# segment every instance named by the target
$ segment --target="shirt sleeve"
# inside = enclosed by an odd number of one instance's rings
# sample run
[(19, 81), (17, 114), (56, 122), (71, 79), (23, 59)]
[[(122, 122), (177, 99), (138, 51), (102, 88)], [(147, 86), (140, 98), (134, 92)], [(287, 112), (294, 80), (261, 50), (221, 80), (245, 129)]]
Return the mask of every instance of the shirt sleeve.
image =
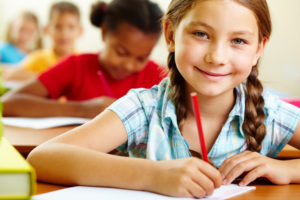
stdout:
[(35, 73), (37, 73), (41, 71), (40, 66), (42, 61), (41, 60), (40, 55), (39, 57), (38, 53), (34, 52), (30, 54), (29, 54), (22, 63), (21, 66), (22, 68), (27, 70), (28, 71)]
[(38, 78), (41, 83), (45, 86), (49, 94), (49, 98), (56, 99), (64, 95), (65, 95), (69, 88), (72, 84), (75, 71), (75, 65), (74, 58), (75, 57), (71, 56), (64, 59), (62, 60), (45, 72), (41, 74)]
[[(144, 108), (143, 104), (140, 99), (138, 95), (138, 90), (131, 90), (128, 94), (119, 99), (107, 108), (108, 109), (114, 112), (118, 115), (122, 122), (125, 127), (128, 136), (128, 140), (127, 144), (120, 146), (118, 149), (124, 152), (126, 146), (128, 151), (130, 156), (131, 150), (136, 149), (146, 148), (147, 139), (148, 131), (148, 124), (147, 115)], [(142, 144), (145, 147), (141, 147)], [(139, 145), (139, 147), (136, 146)]]
[(288, 103), (284, 102), (278, 98), (274, 98), (271, 102), (275, 105), (270, 113), (268, 113), (267, 128), (267, 139), (265, 139), (265, 146), (268, 146), (268, 156), (276, 157), (278, 154), (291, 139), (300, 120), (300, 109)]

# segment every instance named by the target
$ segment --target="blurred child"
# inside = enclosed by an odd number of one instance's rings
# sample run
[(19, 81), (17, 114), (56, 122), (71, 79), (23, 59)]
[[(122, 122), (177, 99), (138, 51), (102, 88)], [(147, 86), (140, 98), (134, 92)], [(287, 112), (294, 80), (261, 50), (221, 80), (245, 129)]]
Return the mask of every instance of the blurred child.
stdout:
[[(145, 190), (172, 196), (180, 196), (198, 198), (209, 195), (222, 184), (228, 184), (244, 173), (246, 174), (238, 185), (245, 186), (259, 177), (265, 177), (275, 184), (300, 183), (300, 159), (282, 160), (274, 159), (287, 143), (300, 149), (300, 109), (282, 101), (275, 96), (263, 92), (263, 88), (258, 78), (258, 63), (271, 33), (271, 23), (268, 6), (266, 0), (171, 0), (164, 22), (164, 32), (169, 52), (168, 61), (170, 76), (151, 89), (138, 89), (132, 90), (91, 121), (43, 144), (31, 152), (28, 159), (36, 170), (38, 179), (42, 181), (61, 184), (99, 186)], [(201, 153), (196, 122), (191, 101), (190, 93), (196, 93), (201, 113), (202, 125), (210, 164), (201, 159)], [(117, 148), (129, 154), (130, 158), (107, 154)], [(197, 157), (192, 157), (192, 152), (196, 152)]]
[(24, 80), (29, 79), (36, 76), (45, 71), (52, 66), (58, 62), (59, 60), (76, 52), (75, 47), (76, 40), (81, 36), (82, 32), (82, 28), (80, 24), (80, 12), (77, 6), (72, 3), (68, 2), (61, 1), (53, 4), (50, 9), (49, 16), (49, 21), (44, 31), (49, 36), (52, 41), (52, 48), (50, 49), (37, 50), (37, 51), (31, 53), (24, 61), (21, 65), (22, 68), (17, 70), (9, 75), (8, 75), (7, 79), (12, 80)]
[(6, 66), (19, 66), (20, 62), (25, 58), (27, 54), (34, 50), (42, 48), (38, 19), (34, 13), (28, 11), (24, 11), (15, 18), (9, 25), (6, 36), (6, 42), (0, 44), (0, 62)]
[[(163, 14), (159, 7), (155, 4), (147, 0), (114, 0), (110, 3), (98, 2), (93, 6), (91, 14), (91, 23), (102, 30), (102, 36), (104, 44), (103, 50), (99, 53), (82, 54), (71, 56), (63, 60), (53, 67), (22, 87), (9, 93), (2, 98), (3, 102), (3, 116), (26, 116), (30, 117), (53, 116), (70, 116), (93, 117), (103, 110), (118, 98), (123, 97), (131, 88), (149, 88), (158, 83), (166, 76), (166, 70), (149, 59), (152, 50), (161, 35), (161, 28), (160, 19)], [(61, 96), (65, 96), (68, 101), (63, 103), (56, 100)]]

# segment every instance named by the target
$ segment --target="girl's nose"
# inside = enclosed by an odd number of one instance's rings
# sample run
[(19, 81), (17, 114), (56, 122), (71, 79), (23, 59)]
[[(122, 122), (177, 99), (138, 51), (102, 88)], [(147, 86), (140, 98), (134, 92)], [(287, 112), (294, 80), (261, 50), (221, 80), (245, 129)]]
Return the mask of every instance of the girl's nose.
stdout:
[(125, 66), (125, 70), (129, 72), (134, 71), (136, 66), (136, 64), (134, 60), (135, 59), (130, 58), (128, 59), (127, 60), (124, 66)]
[(214, 43), (216, 44), (211, 44), (210, 47), (209, 47), (204, 59), (206, 60), (204, 61), (210, 64), (222, 66), (226, 64), (227, 62), (227, 55), (226, 46), (222, 44), (218, 43)]

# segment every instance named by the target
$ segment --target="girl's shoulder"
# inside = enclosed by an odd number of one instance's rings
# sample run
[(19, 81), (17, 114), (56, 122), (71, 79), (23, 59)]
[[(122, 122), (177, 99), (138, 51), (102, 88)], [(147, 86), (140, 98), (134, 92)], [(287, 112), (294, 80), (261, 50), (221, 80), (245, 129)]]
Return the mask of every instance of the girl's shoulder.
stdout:
[(143, 105), (148, 106), (154, 106), (158, 104), (162, 101), (166, 100), (167, 97), (168, 99), (169, 89), (169, 80), (168, 78), (164, 78), (158, 85), (155, 85), (149, 89), (143, 88), (133, 89), (128, 92), (128, 95), (131, 96), (135, 96)]
[(107, 108), (113, 110), (118, 113), (121, 113), (121, 115), (128, 115), (128, 113), (134, 113), (138, 111), (139, 110), (143, 110), (144, 114), (148, 115), (154, 111), (162, 110), (165, 105), (169, 104), (169, 100), (168, 96), (169, 92), (169, 79), (165, 77), (158, 85), (154, 85), (153, 87), (149, 89), (141, 88), (136, 89), (132, 89), (124, 96), (119, 99), (110, 106)]
[(300, 117), (300, 108), (297, 107), (291, 104), (284, 101), (278, 96), (268, 91), (264, 91), (263, 95), (265, 104), (264, 109), (267, 114), (267, 117), (271, 117), (275, 119), (282, 118), (290, 118), (299, 119)]
[(3, 51), (14, 51), (18, 48), (16, 46), (10, 43), (6, 42), (0, 42), (0, 50)]

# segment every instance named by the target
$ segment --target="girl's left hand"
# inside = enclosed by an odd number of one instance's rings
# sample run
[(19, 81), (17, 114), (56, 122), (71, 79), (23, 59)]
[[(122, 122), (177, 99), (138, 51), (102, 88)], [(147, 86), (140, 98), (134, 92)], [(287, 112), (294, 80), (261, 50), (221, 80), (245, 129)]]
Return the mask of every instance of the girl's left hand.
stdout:
[(289, 170), (294, 166), (290, 166), (290, 163), (286, 161), (273, 159), (262, 155), (256, 152), (245, 151), (245, 152), (235, 155), (225, 160), (219, 169), (223, 179), (223, 184), (229, 184), (242, 174), (245, 173), (247, 174), (245, 176), (239, 184), (241, 186), (247, 185), (253, 181), (257, 178), (262, 177), (266, 178), (275, 184), (289, 184), (291, 181), (290, 173), (289, 172), (294, 170)]

